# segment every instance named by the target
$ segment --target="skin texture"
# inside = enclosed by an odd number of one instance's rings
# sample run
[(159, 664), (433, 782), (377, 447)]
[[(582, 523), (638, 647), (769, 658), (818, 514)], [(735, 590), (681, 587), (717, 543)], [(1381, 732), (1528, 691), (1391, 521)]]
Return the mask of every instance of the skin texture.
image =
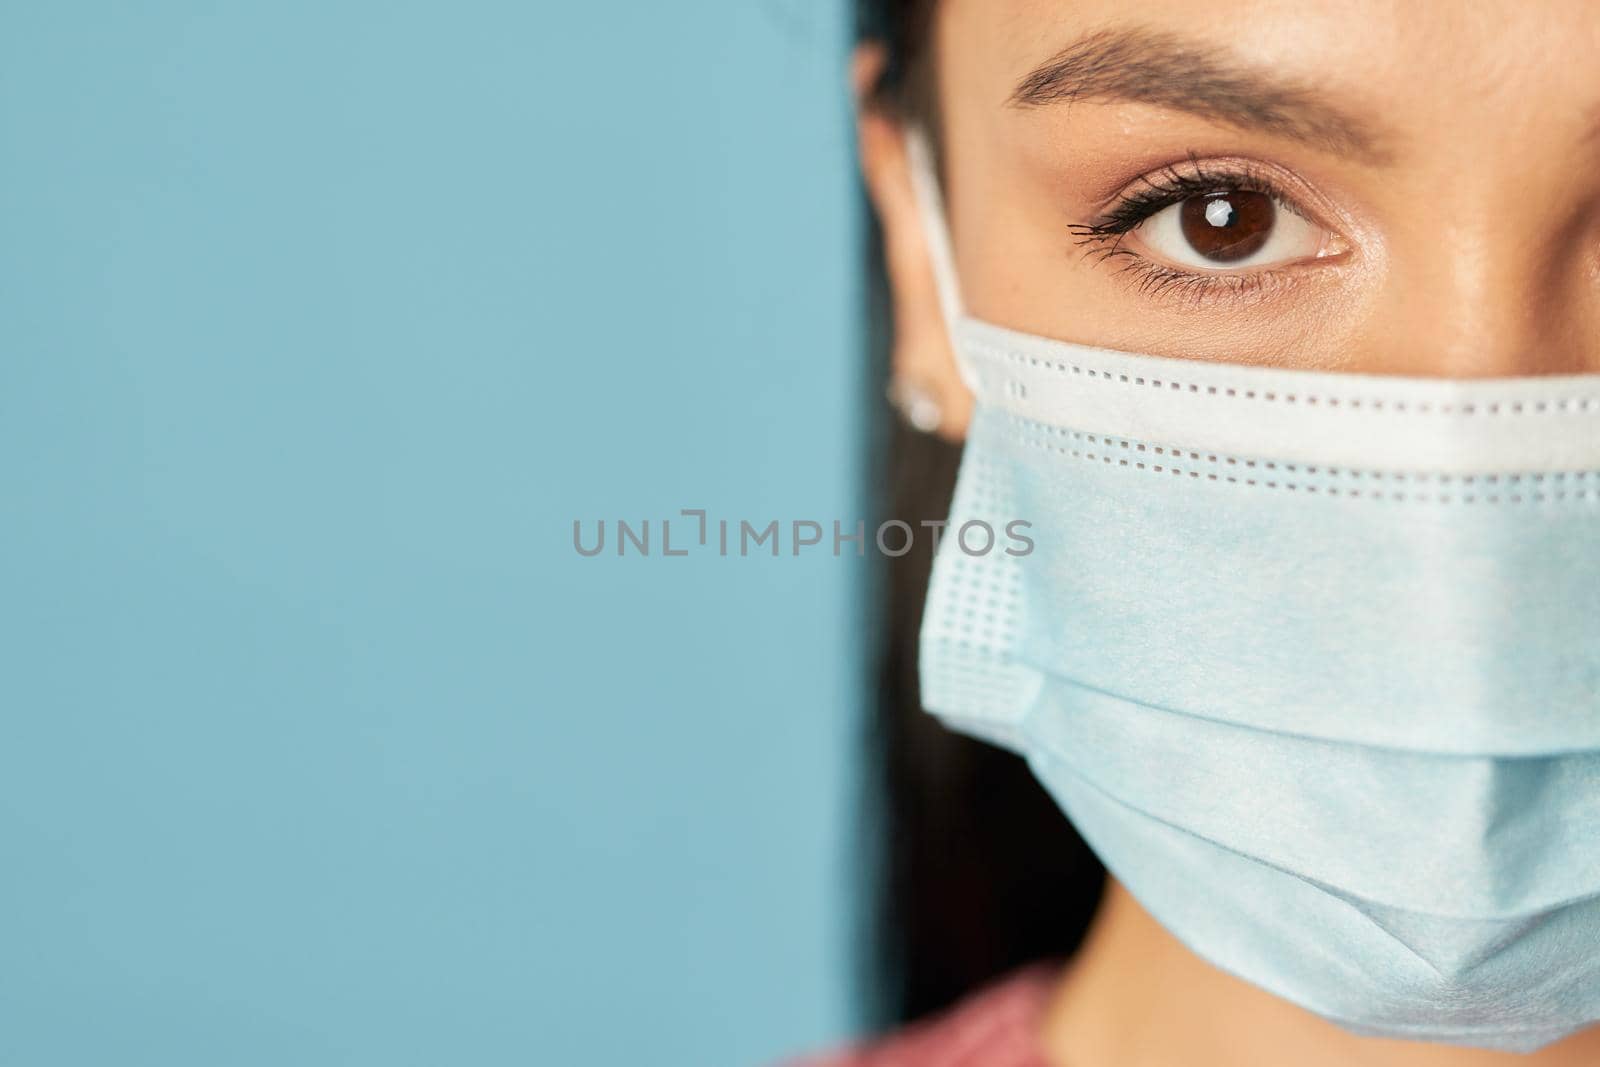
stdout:
[[(979, 318), (1048, 337), (1173, 357), (1420, 376), (1477, 377), (1600, 370), (1600, 63), (1600, 4), (1591, 1), (1431, 0), (1272, 3), (1223, 0), (1203, 6), (1154, 0), (1133, 4), (1087, 0), (943, 0), (936, 16), (935, 41), (947, 203), (966, 305)], [(1127, 257), (1099, 259), (1072, 234), (1149, 173), (1189, 158), (1251, 161), (1272, 174), (1342, 251), (1281, 271), (1249, 291), (1143, 292)], [(1017, 83), (1058, 52), (1089, 36), (1130, 30), (1166, 35), (1321, 101), (1373, 132), (1372, 154), (1292, 139), (1266, 123), (1235, 125), (1153, 104), (1089, 97), (1032, 107), (1012, 103)], [(869, 110), (860, 124), (862, 155), (873, 199), (885, 226), (897, 315), (897, 369), (937, 395), (948, 412), (943, 433), (958, 439), (970, 408), (943, 335), (894, 120)], [(875, 58), (858, 56), (858, 79), (868, 76)]]
[[(1466, 378), (1600, 371), (1600, 25), (1596, 0), (1212, 1), (942, 0), (933, 27), (944, 185), (963, 298), (971, 315), (1032, 334), (1170, 357), (1382, 374)], [(1425, 1066), (1600, 1064), (1600, 1028), (1527, 1056), (1356, 1037), (1207, 965), (1174, 940), (1114, 881), (1087, 943), (1063, 978), (1043, 1036), (1061, 1067)], [(1151, 173), (1195, 162), (1213, 172), (1212, 160), (1268, 177), (1312, 227), (1316, 254), (1195, 284), (1153, 286), (1139, 262), (1172, 263), (1135, 231), (1107, 258), (1082, 243), (1073, 228), (1092, 224)], [(894, 373), (937, 398), (944, 416), (937, 432), (959, 441), (972, 412), (940, 316), (895, 114), (864, 105), (858, 126), (864, 173), (884, 230), (895, 317)], [(1232, 108), (1225, 117), (1198, 106), (1184, 78), (1204, 65), (1208, 92)], [(868, 46), (856, 54), (857, 91), (872, 83), (882, 57)], [(1064, 82), (1036, 73), (1062, 54), (1077, 58)]]

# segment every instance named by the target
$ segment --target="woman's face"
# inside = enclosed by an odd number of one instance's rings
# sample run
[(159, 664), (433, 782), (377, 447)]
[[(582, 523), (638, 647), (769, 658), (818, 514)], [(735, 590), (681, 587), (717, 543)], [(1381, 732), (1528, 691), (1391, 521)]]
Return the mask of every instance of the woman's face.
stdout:
[[(939, 0), (934, 37), (947, 202), (965, 303), (974, 316), (1023, 331), (1066, 340), (1175, 357), (1393, 374), (1468, 377), (1600, 370), (1600, 4), (1589, 0), (1302, 0), (1282, 3), (1242, 0)], [(894, 257), (914, 246), (900, 160), (883, 160), (891, 140), (864, 128), (864, 156)], [(926, 274), (892, 268), (903, 342), (934, 333)]]

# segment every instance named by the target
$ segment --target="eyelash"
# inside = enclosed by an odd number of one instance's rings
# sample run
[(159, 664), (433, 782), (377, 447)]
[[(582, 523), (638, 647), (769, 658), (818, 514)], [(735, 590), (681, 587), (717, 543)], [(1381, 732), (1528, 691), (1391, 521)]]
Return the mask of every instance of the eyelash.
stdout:
[(1192, 155), (1184, 165), (1171, 164), (1138, 180), (1145, 186), (1123, 194), (1115, 204), (1094, 221), (1069, 227), (1077, 242), (1101, 261), (1124, 256), (1130, 260), (1121, 272), (1135, 274), (1139, 291), (1148, 294), (1166, 294), (1199, 298), (1218, 292), (1250, 293), (1278, 280), (1278, 272), (1268, 269), (1246, 273), (1206, 273), (1191, 271), (1150, 260), (1123, 246), (1124, 237), (1164, 208), (1192, 198), (1224, 190), (1250, 191), (1270, 196), (1282, 207), (1304, 217), (1310, 217), (1264, 173), (1243, 163), (1224, 167), (1206, 163)]

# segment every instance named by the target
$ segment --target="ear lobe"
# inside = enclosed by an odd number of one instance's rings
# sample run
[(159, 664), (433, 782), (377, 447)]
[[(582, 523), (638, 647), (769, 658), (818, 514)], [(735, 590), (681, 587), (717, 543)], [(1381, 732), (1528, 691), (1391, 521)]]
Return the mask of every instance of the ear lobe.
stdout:
[(881, 46), (865, 45), (858, 47), (852, 61), (852, 77), (857, 93), (858, 149), (865, 183), (883, 234), (887, 274), (892, 297), (893, 329), (892, 373), (897, 383), (930, 396), (941, 413), (936, 432), (954, 442), (964, 439), (971, 415), (972, 397), (961, 378), (943, 315), (935, 275), (915, 196), (903, 122), (867, 95), (882, 69), (883, 55)]

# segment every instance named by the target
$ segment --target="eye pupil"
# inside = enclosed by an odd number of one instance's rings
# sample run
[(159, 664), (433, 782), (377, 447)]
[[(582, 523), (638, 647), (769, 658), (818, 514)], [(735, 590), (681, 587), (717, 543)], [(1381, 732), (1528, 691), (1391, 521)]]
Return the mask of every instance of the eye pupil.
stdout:
[(1234, 262), (1248, 257), (1261, 249), (1271, 235), (1276, 217), (1276, 206), (1270, 196), (1252, 191), (1231, 190), (1191, 198), (1183, 202), (1180, 209), (1181, 226), (1184, 237), (1194, 251), (1207, 259), (1220, 263)]

